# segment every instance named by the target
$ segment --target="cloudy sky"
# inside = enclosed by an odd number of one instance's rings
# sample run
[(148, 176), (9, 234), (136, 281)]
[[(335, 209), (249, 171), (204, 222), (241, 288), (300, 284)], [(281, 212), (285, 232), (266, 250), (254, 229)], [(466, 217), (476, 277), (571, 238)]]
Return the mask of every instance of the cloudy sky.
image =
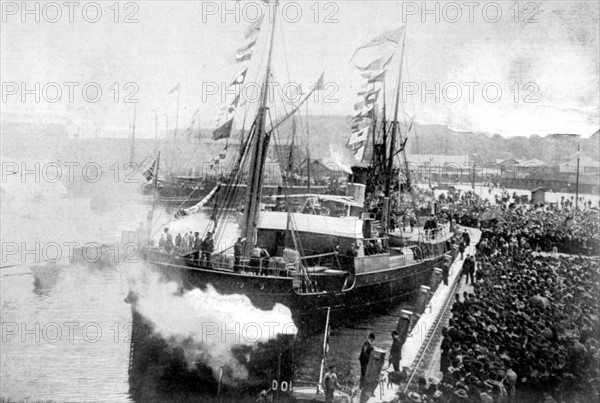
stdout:
[[(375, 1), (344, 1), (298, 2), (282, 1), (276, 30), (273, 73), (278, 83), (302, 83), (305, 89), (326, 69), (330, 102), (309, 105), (311, 113), (352, 115), (363, 80), (350, 59), (356, 48), (384, 31), (407, 25), (403, 81), (412, 87), (404, 93), (406, 112), (422, 124), (445, 124), (456, 130), (498, 133), (507, 136), (558, 133), (592, 134), (599, 128), (599, 5), (597, 1), (559, 1), (519, 2), (516, 8), (514, 1), (480, 2), (470, 7), (468, 2), (428, 2), (428, 14), (420, 2)], [(40, 1), (37, 16), (34, 2), (30, 3), (31, 14), (25, 14), (21, 2), (2, 2), (1, 47), (2, 112), (6, 119), (21, 120), (41, 119), (68, 122), (69, 131), (84, 136), (116, 136), (126, 134), (133, 115), (134, 104), (124, 102), (127, 96), (137, 100), (137, 135), (153, 136), (156, 110), (163, 130), (168, 116), (170, 129), (175, 127), (177, 92), (169, 93), (179, 82), (182, 88), (178, 128), (185, 129), (198, 107), (202, 127), (208, 126), (218, 112), (222, 91), (215, 95), (205, 93), (210, 86), (227, 87), (236, 73), (235, 52), (245, 44), (244, 31), (255, 18), (257, 7), (262, 7), (268, 17), (271, 9), (259, 2), (143, 1), (117, 3), (112, 1), (82, 2), (72, 10), (61, 1), (50, 6)], [(23, 82), (28, 90), (40, 85), (40, 100), (29, 94), (22, 101)], [(88, 101), (96, 96), (95, 87), (103, 90), (99, 102)], [(75, 83), (72, 101), (65, 81)], [(55, 102), (56, 85), (47, 83), (57, 83), (63, 97)], [(88, 100), (84, 99), (81, 88), (87, 84)], [(472, 100), (466, 83), (473, 83)], [(98, 4), (103, 14), (97, 17)]]

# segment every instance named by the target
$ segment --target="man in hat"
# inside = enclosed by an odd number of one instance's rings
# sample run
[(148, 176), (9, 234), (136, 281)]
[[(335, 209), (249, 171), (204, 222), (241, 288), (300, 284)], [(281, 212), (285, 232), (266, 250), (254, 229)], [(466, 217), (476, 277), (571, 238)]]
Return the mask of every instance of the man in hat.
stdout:
[(370, 356), (374, 348), (372, 344), (375, 339), (375, 335), (371, 332), (363, 345), (359, 356), (359, 360), (361, 368), (361, 372), (360, 383), (361, 389), (363, 388), (364, 380)]
[(323, 383), (325, 395), (325, 403), (333, 403), (334, 399), (334, 393), (336, 388), (341, 389), (337, 376), (336, 371), (336, 365), (330, 365), (328, 371), (325, 375), (323, 379)]
[(241, 237), (240, 236), (234, 246), (234, 272), (237, 272), (236, 273), (241, 271), (241, 260), (243, 255), (244, 249), (244, 241), (246, 240)]
[(402, 344), (397, 331), (394, 331), (391, 333), (393, 341), (390, 351), (389, 363), (391, 364), (396, 372), (400, 371), (400, 363), (402, 356), (401, 357)]
[(200, 253), (202, 246), (202, 240), (200, 236), (199, 237), (199, 232), (194, 232), (194, 237), (192, 241), (193, 259), (197, 262), (199, 262), (200, 258)]
[(212, 268), (211, 257), (212, 257), (212, 253), (215, 249), (214, 245), (214, 241), (212, 237), (213, 236), (212, 232), (208, 232), (206, 238), (202, 241), (201, 248), (202, 254), (201, 258), (201, 262), (206, 261), (206, 267)]

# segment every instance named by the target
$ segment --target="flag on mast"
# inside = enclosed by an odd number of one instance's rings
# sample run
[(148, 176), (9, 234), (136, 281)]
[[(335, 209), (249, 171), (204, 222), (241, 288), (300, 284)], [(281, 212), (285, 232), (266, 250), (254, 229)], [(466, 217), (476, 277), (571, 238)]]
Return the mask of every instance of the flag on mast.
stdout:
[(179, 83), (169, 91), (168, 95), (170, 95), (180, 90), (180, 83)]

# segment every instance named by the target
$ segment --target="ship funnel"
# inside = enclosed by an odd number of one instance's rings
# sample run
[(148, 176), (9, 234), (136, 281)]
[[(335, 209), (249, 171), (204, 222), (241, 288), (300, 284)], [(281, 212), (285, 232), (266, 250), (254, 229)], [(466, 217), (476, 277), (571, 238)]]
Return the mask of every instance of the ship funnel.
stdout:
[(363, 167), (352, 167), (352, 173), (349, 178), (348, 193), (347, 195), (351, 197), (358, 203), (362, 204), (364, 203), (366, 187), (367, 177), (367, 169)]

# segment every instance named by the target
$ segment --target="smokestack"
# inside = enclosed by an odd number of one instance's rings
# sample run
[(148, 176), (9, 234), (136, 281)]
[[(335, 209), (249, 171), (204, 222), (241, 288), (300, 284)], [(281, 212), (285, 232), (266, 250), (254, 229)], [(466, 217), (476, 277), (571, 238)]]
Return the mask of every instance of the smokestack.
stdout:
[(353, 198), (355, 202), (362, 204), (364, 203), (366, 187), (367, 177), (367, 168), (354, 166), (352, 169), (352, 174), (350, 175), (348, 188), (347, 195)]

